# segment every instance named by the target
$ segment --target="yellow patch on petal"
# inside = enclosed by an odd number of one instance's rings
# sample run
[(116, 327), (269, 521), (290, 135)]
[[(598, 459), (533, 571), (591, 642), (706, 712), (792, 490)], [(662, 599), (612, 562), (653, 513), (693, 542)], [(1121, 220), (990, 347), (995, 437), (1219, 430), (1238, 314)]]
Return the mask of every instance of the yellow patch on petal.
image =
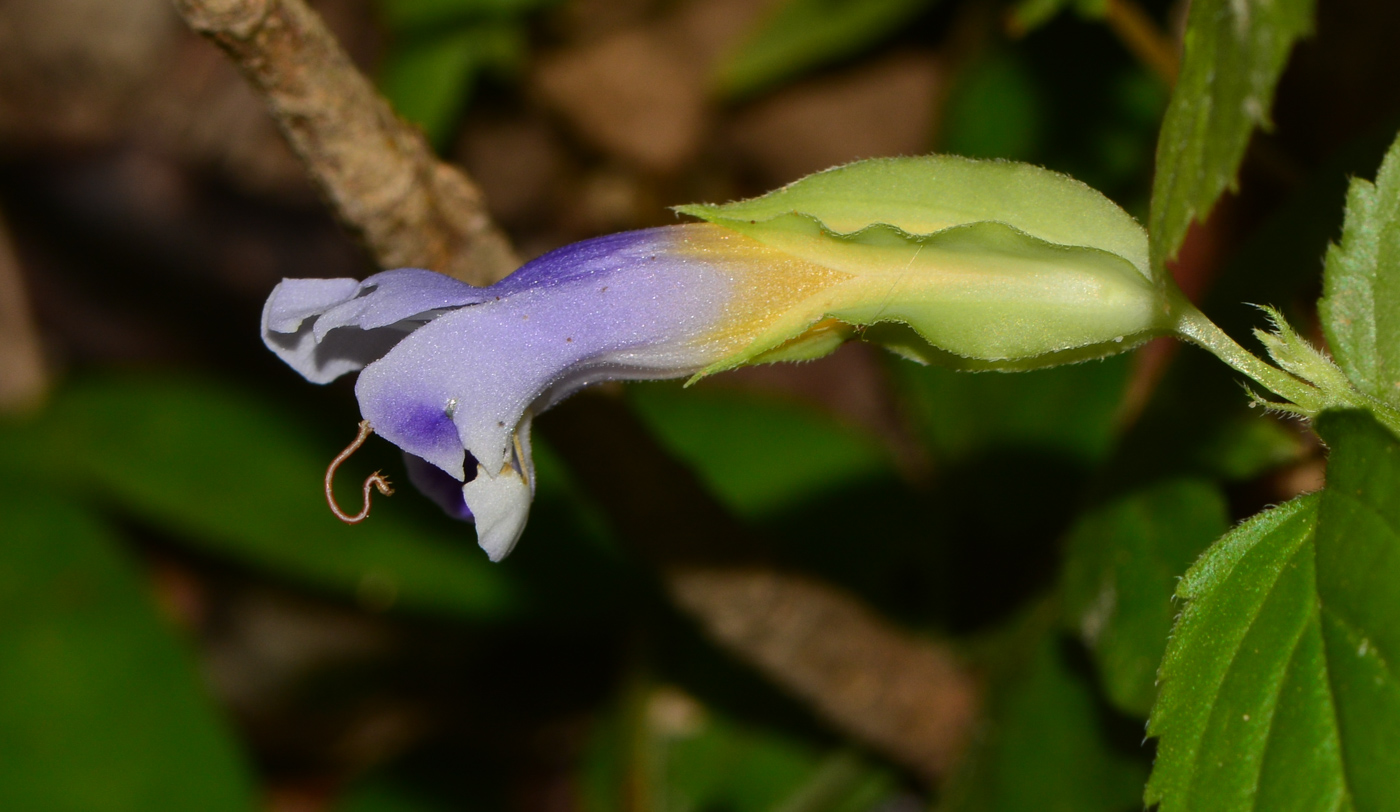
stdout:
[(749, 347), (760, 337), (776, 333), (791, 336), (801, 334), (821, 315), (796, 306), (851, 279), (851, 274), (818, 265), (723, 227), (697, 224), (686, 228), (674, 248), (677, 256), (689, 255), (703, 261), (725, 277), (730, 294), (722, 317), (703, 341), (712, 346), (716, 356), (731, 356)]

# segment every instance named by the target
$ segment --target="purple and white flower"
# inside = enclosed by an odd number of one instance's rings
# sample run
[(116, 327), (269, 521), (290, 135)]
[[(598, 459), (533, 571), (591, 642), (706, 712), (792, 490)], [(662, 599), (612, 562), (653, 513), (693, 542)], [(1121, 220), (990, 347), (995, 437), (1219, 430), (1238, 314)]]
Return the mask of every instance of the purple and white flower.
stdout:
[(1147, 266), (1147, 237), (1135, 220), (1098, 193), (1064, 176), (1022, 164), (926, 156), (861, 162), (819, 173), (761, 198), (720, 206), (684, 206), (680, 210), (711, 222), (621, 233), (577, 243), (542, 256), (495, 285), (479, 289), (423, 269), (396, 269), (365, 279), (284, 279), (267, 301), (261, 326), (265, 343), (303, 376), (318, 384), (361, 370), (356, 392), (365, 421), (408, 454), (410, 478), (452, 515), (476, 521), (479, 542), (494, 561), (508, 554), (524, 528), (534, 487), (529, 431), (532, 418), (586, 385), (603, 381), (697, 376), (745, 364), (817, 358), (857, 333), (912, 359), (973, 369), (1026, 369), (1110, 355), (1175, 329), (1181, 296)]
[(686, 225), (615, 234), (570, 245), (535, 260), (497, 284), (481, 289), (420, 268), (392, 270), (364, 279), (287, 279), (278, 285), (263, 308), (262, 333), (266, 345), (311, 382), (322, 383), (362, 369), (356, 388), (362, 414), (376, 432), (410, 454), (410, 479), (452, 514), (476, 521), (479, 543), (494, 561), (509, 553), (523, 530), (535, 484), (530, 448), (530, 419), (581, 388), (595, 382), (691, 376), (746, 347), (795, 304), (840, 280), (840, 272), (785, 258), (752, 239), (715, 226)]

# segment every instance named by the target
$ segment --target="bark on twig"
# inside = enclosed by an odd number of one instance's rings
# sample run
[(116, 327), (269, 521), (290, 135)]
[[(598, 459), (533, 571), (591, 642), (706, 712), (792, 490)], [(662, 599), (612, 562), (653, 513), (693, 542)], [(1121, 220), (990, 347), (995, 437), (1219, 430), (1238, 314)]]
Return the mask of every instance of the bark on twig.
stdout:
[(519, 263), (507, 239), (491, 221), (478, 189), (462, 172), (437, 160), (422, 134), (399, 119), (355, 66), (317, 15), (300, 0), (175, 0), (176, 7), (190, 27), (219, 45), (266, 100), (276, 121), (342, 222), (361, 239), (382, 267), (416, 266), (435, 270), (474, 284), (488, 284), (513, 271)]
[[(674, 599), (718, 642), (809, 703), (833, 724), (931, 780), (947, 770), (966, 738), (977, 706), (978, 684), (948, 648), (900, 631), (841, 590), (807, 577), (782, 574), (754, 564), (752, 551), (759, 548), (684, 468), (666, 455), (621, 405), (605, 398), (576, 398), (540, 424), (624, 537), (659, 568)], [(362, 237), (382, 266), (426, 266), (477, 283), (495, 280), (516, 266), (513, 250), (487, 216), (479, 192), (462, 173), (435, 160), (420, 134), (396, 118), (302, 0), (174, 0), (188, 24), (221, 45), (268, 100), (275, 118), (340, 218)]]

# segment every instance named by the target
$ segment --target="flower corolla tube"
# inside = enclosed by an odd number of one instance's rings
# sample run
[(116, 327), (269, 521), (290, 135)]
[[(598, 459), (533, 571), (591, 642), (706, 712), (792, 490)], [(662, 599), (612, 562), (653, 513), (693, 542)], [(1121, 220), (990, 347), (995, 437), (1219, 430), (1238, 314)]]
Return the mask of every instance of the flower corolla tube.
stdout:
[(476, 522), (479, 543), (493, 561), (508, 555), (524, 528), (535, 485), (529, 437), (532, 418), (584, 386), (601, 381), (695, 377), (746, 364), (817, 358), (857, 334), (916, 360), (970, 369), (1019, 370), (1109, 355), (1172, 329), (1170, 286), (1150, 274), (1145, 233), (1132, 218), (1095, 191), (1064, 176), (1022, 164), (929, 156), (865, 161), (816, 174), (763, 197), (722, 206), (687, 206), (679, 211), (709, 221), (614, 234), (569, 245), (533, 260), (494, 286), (475, 287), (421, 268), (392, 270), (363, 279), (286, 279), (275, 288), (263, 309), (262, 332), (266, 345), (311, 382), (322, 383), (359, 370), (356, 393), (363, 416), (376, 432), (406, 452), (411, 480), (451, 514)]

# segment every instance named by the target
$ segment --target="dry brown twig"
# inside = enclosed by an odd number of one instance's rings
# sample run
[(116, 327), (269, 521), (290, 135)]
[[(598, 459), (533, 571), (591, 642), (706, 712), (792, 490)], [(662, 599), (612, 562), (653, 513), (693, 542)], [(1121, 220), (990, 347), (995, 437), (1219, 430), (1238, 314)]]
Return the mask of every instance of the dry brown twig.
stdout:
[(359, 237), (383, 267), (417, 266), (436, 270), (475, 284), (488, 284), (511, 272), (519, 263), (508, 241), (489, 218), (478, 189), (462, 172), (437, 160), (420, 131), (403, 123), (355, 66), (314, 11), (298, 0), (176, 0), (176, 7), (190, 27), (219, 45), (267, 101), (275, 120), (342, 222)]
[(1151, 17), (1134, 0), (1108, 0), (1105, 9), (1105, 22), (1139, 61), (1155, 73), (1169, 88), (1175, 84), (1180, 65), (1180, 44), (1163, 32)]
[[(561, 407), (558, 419), (541, 424), (622, 534), (659, 567), (673, 597), (715, 640), (809, 703), (827, 720), (930, 780), (946, 772), (964, 745), (979, 703), (978, 683), (948, 647), (898, 630), (845, 592), (819, 581), (741, 562), (750, 545), (742, 529), (616, 405), (603, 398), (585, 398), (576, 408)], [(380, 265), (429, 267), (479, 285), (501, 277), (518, 265), (512, 248), (490, 219), (477, 188), (458, 170), (436, 160), (419, 132), (398, 119), (346, 56), (314, 12), (300, 0), (174, 0), (189, 26), (220, 45), (266, 99), (279, 125), (340, 219), (363, 240)]]
[(18, 256), (15, 251), (6, 224), (0, 218), (0, 413), (25, 411), (38, 405), (47, 391), (48, 381), (40, 340), (31, 314)]

